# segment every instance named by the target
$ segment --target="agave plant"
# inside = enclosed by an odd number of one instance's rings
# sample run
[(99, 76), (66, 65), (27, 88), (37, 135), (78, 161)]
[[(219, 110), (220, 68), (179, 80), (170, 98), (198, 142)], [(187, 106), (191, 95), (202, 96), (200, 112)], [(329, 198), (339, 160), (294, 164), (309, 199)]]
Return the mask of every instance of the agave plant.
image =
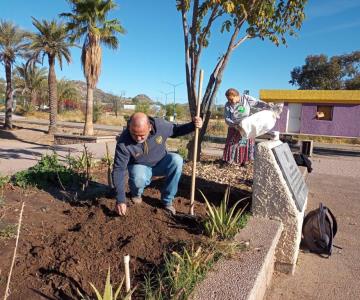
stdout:
[[(91, 283), (90, 284), (91, 287), (95, 293), (96, 297), (97, 300), (117, 300), (119, 296), (120, 296), (119, 300), (130, 300), (131, 298), (132, 293), (134, 292), (135, 288), (132, 290), (128, 292), (123, 296), (121, 295), (121, 291), (124, 281), (124, 277), (122, 280), (119, 286), (115, 292), (114, 294), (113, 287), (111, 284), (110, 279), (111, 276), (110, 273), (110, 267), (109, 267), (106, 279), (106, 281), (104, 289), (103, 296), (101, 294), (97, 288)], [(77, 291), (82, 300), (90, 300), (93, 299), (88, 296), (84, 296), (79, 290)]]
[(237, 209), (238, 205), (248, 197), (241, 199), (234, 204), (231, 208), (228, 208), (229, 199), (230, 193), (230, 187), (227, 187), (222, 201), (219, 207), (210, 204), (204, 194), (200, 191), (206, 203), (207, 207), (207, 213), (208, 217), (204, 223), (205, 233), (211, 237), (217, 236), (220, 239), (229, 239), (235, 236), (241, 226), (243, 213), (248, 204), (247, 204), (241, 209)]

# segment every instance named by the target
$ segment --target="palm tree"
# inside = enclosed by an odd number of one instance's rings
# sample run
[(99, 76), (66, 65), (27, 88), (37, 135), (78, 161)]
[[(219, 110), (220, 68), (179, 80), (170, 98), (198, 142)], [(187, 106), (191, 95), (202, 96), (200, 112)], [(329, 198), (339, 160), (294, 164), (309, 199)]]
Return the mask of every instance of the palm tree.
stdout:
[(23, 56), (28, 45), (26, 39), (28, 37), (28, 33), (22, 30), (17, 26), (11, 22), (5, 21), (0, 21), (0, 62), (4, 63), (5, 69), (6, 82), (5, 105), (6, 109), (5, 118), (5, 122), (4, 129), (12, 129), (12, 108), (13, 104), (12, 97), (13, 92), (12, 87), (12, 67), (15, 61), (18, 56)]
[(16, 87), (22, 90), (22, 94), (28, 94), (30, 97), (30, 104), (35, 107), (38, 96), (41, 92), (42, 83), (46, 80), (48, 72), (46, 68), (39, 68), (34, 64), (27, 63), (23, 63), (15, 68), (15, 81)]
[(99, 79), (101, 68), (102, 53), (101, 44), (107, 46), (112, 49), (118, 49), (118, 44), (117, 33), (125, 34), (125, 30), (117, 19), (107, 20), (107, 14), (118, 5), (111, 0), (68, 0), (72, 7), (72, 13), (63, 13), (59, 15), (65, 17), (69, 20), (67, 26), (73, 37), (73, 41), (80, 41), (84, 36), (81, 59), (84, 75), (86, 79), (87, 85), (86, 112), (84, 131), (84, 135), (93, 135), (93, 91)]
[(49, 102), (50, 108), (50, 118), (49, 133), (52, 134), (56, 132), (57, 106), (57, 85), (55, 69), (56, 58), (58, 60), (61, 70), (62, 67), (63, 56), (69, 64), (71, 61), (71, 55), (69, 49), (73, 45), (69, 40), (69, 35), (65, 25), (54, 20), (51, 21), (43, 20), (41, 22), (34, 18), (33, 19), (33, 24), (39, 32), (33, 35), (32, 39), (32, 43), (30, 47), (34, 54), (33, 56), (33, 60), (41, 59), (42, 63), (45, 55), (48, 57), (49, 68), (48, 79)]

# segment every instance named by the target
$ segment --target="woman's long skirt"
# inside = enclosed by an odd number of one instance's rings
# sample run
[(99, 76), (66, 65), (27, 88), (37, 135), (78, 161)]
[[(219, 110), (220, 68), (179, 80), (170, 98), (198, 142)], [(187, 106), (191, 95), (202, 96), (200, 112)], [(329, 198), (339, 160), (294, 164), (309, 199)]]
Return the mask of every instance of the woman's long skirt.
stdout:
[(255, 143), (254, 139), (243, 139), (239, 131), (232, 127), (229, 127), (224, 150), (223, 155), (223, 160), (229, 163), (234, 163), (242, 165), (249, 161), (254, 159), (254, 147)]

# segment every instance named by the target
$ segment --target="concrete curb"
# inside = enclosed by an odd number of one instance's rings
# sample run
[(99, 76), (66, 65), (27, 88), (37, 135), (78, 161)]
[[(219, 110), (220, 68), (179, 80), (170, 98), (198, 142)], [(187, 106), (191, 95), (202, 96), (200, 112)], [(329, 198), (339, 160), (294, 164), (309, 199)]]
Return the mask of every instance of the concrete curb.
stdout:
[(220, 300), (247, 299), (249, 300), (262, 299), (271, 280), (274, 268), (274, 264), (275, 250), (282, 231), (282, 224), (278, 221), (261, 218), (252, 217), (247, 225), (235, 238), (236, 241), (249, 241), (249, 246), (246, 250), (240, 251), (233, 257), (229, 259), (223, 259), (216, 263), (213, 270), (209, 272), (206, 278), (195, 289), (190, 298), (194, 300), (213, 299)]

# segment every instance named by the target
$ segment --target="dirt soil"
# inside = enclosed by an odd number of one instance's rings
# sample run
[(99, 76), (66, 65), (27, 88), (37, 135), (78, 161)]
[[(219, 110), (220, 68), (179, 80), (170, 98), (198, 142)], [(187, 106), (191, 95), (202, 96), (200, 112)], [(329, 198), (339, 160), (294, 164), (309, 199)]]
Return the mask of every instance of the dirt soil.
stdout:
[[(105, 185), (106, 168), (98, 168), (95, 178), (97, 182), (90, 190), (84, 201), (74, 199), (74, 195), (65, 194), (57, 188), (50, 187), (45, 190), (32, 189), (23, 190), (8, 184), (4, 189), (4, 202), (0, 208), (0, 220), (5, 224), (17, 224), (22, 201), (25, 206), (17, 257), (11, 281), (11, 294), (9, 299), (78, 299), (77, 290), (91, 294), (90, 281), (102, 291), (108, 267), (111, 266), (112, 282), (119, 283), (124, 275), (123, 256), (127, 254), (131, 256), (130, 266), (132, 277), (132, 287), (140, 283), (144, 274), (162, 261), (163, 253), (177, 248), (180, 242), (198, 242), (205, 238), (197, 221), (188, 217), (191, 177), (184, 174), (179, 185), (179, 191), (174, 203), (178, 212), (177, 217), (171, 217), (160, 206), (160, 188), (163, 182), (161, 178), (155, 179), (150, 187), (145, 190), (142, 205), (130, 205), (127, 217), (119, 217), (114, 212), (114, 199)], [(0, 240), (0, 295), (4, 293), (16, 238)], [(205, 176), (200, 174), (196, 184), (212, 202), (219, 202), (227, 185), (215, 182), (200, 178)], [(235, 201), (249, 194), (248, 189), (233, 187), (231, 200)], [(200, 218), (205, 215), (205, 207), (203, 201), (196, 201), (195, 214)], [(214, 175), (223, 167), (220, 163), (213, 160), (211, 169)], [(135, 298), (142, 298), (137, 291)], [(200, 200), (198, 192), (195, 199)], [(205, 173), (209, 174), (209, 166)], [(239, 181), (241, 176), (237, 175)]]

